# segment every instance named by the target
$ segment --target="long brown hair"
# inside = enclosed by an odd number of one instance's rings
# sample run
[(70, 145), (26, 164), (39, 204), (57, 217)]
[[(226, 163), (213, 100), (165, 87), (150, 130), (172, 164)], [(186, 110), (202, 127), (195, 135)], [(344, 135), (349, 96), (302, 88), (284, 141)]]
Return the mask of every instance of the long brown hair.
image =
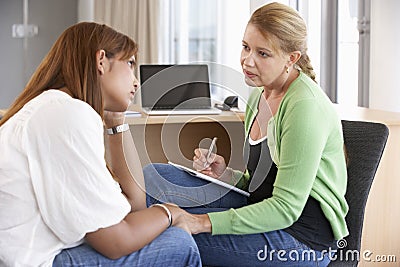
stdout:
[(303, 54), (296, 64), (308, 76), (315, 81), (316, 76), (307, 53), (307, 28), (304, 21), (297, 11), (286, 5), (274, 2), (263, 6), (256, 10), (252, 15), (249, 21), (252, 25), (256, 26), (260, 31), (266, 35), (271, 34), (276, 37), (281, 50), (287, 53), (290, 53), (294, 51), (299, 51)]
[(137, 53), (137, 44), (129, 37), (107, 26), (91, 22), (81, 22), (70, 27), (62, 33), (38, 67), (22, 92), (17, 98), (0, 121), (0, 126), (4, 123), (24, 106), (29, 101), (45, 91), (51, 89), (58, 89), (66, 86), (71, 93), (73, 97), (88, 103), (103, 119), (103, 113), (104, 109), (98, 71), (96, 65), (96, 52), (102, 49), (106, 51), (106, 57), (111, 58), (117, 56), (122, 60), (128, 59)]

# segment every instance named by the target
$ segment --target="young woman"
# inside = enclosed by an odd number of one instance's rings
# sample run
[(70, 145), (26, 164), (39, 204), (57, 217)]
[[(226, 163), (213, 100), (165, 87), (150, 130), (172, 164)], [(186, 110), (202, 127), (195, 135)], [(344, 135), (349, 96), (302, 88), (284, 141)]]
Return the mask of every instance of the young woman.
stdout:
[[(329, 99), (317, 84), (307, 53), (307, 34), (305, 22), (296, 11), (283, 4), (271, 3), (260, 8), (252, 14), (244, 34), (240, 61), (247, 85), (257, 86), (249, 98), (245, 121), (247, 169), (245, 173), (228, 169), (222, 156), (216, 155), (206, 158), (207, 150), (195, 149), (194, 167), (206, 174), (250, 191), (250, 198), (245, 197), (234, 192), (226, 193), (224, 189), (204, 182), (170, 166), (160, 164), (147, 166), (144, 171), (149, 204), (169, 201), (189, 207), (188, 211), (203, 214), (186, 216), (192, 233), (202, 233), (194, 236), (204, 264), (216, 266), (327, 266), (335, 248), (335, 242), (348, 234), (345, 218), (348, 208), (344, 197), (347, 180), (341, 123)], [(224, 196), (214, 202), (216, 195)], [(159, 181), (153, 179), (158, 174)]]
[[(198, 249), (181, 215), (185, 212), (172, 204), (158, 205), (146, 209), (143, 175), (128, 126), (124, 123), (124, 112), (129, 105), (138, 87), (134, 72), (137, 47), (133, 40), (107, 26), (94, 23), (79, 23), (68, 28), (58, 39), (40, 65), (23, 91), (0, 121), (0, 266), (201, 266)], [(109, 148), (109, 164), (105, 162), (104, 125), (107, 133), (105, 137)], [(135, 162), (132, 175), (126, 162)]]

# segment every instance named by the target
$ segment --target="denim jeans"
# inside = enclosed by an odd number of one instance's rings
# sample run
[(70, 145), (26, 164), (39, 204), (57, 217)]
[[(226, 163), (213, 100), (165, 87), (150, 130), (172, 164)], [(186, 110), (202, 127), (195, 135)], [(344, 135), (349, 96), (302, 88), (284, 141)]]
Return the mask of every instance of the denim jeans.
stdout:
[[(212, 235), (208, 233), (193, 235), (198, 246), (203, 264), (210, 266), (321, 266), (327, 266), (333, 254), (329, 251), (314, 251), (283, 230), (274, 231), (256, 234), (234, 235)], [(237, 208), (247, 205), (247, 197), (233, 191), (228, 191), (222, 187), (192, 176), (187, 173), (167, 164), (151, 164), (144, 167), (144, 173), (147, 196), (147, 206), (156, 203), (172, 202), (184, 207), (189, 212), (198, 214), (210, 212), (222, 211), (232, 208)]]
[(53, 263), (54, 267), (90, 266), (114, 267), (123, 266), (141, 266), (145, 267), (152, 266), (202, 266), (198, 249), (192, 237), (186, 232), (180, 228), (174, 227), (170, 227), (149, 244), (140, 250), (129, 255), (122, 257), (117, 260), (112, 260), (100, 254), (87, 244), (83, 244), (77, 247), (66, 249), (57, 255)]

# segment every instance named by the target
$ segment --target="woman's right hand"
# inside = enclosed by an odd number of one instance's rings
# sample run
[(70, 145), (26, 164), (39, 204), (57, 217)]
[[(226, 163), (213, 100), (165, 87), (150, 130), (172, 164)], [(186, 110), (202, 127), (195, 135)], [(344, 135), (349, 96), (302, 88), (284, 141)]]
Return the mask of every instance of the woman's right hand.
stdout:
[(227, 166), (226, 165), (224, 157), (221, 156), (216, 154), (212, 153), (208, 159), (206, 157), (208, 150), (206, 149), (198, 148), (194, 150), (193, 164), (193, 168), (198, 171), (206, 175), (210, 176), (214, 178), (219, 178), (225, 171)]

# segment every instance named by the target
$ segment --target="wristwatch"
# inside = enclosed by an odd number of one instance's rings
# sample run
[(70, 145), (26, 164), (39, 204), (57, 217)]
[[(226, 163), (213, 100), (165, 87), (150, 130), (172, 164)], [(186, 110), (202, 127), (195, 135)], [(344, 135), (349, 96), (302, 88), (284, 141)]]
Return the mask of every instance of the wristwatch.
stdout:
[(129, 130), (129, 125), (125, 123), (125, 124), (118, 125), (110, 128), (106, 129), (107, 134), (109, 135), (113, 135), (119, 133), (125, 132), (125, 131)]

